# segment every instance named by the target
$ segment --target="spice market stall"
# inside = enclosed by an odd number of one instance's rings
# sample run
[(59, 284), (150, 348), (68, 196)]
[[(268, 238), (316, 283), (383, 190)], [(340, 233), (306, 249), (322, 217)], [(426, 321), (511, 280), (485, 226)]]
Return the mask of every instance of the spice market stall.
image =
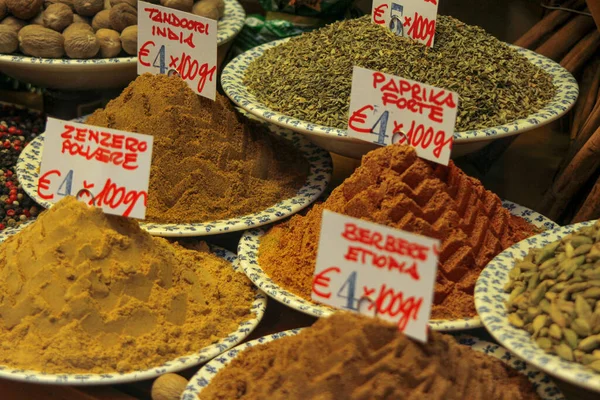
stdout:
[[(52, 79), (49, 66), (58, 67), (74, 88), (81, 79), (116, 88), (107, 104), (89, 107), (74, 121), (50, 106), (40, 113), (9, 105), (0, 107), (0, 184), (0, 391), (2, 399), (65, 398), (77, 400), (318, 399), (410, 399), (585, 400), (597, 398), (600, 391), (600, 227), (596, 210), (597, 151), (598, 33), (592, 15), (598, 8), (579, 0), (554, 1), (536, 9), (537, 16), (513, 47), (471, 23), (422, 8), (412, 16), (411, 2), (376, 0), (359, 12), (347, 1), (296, 2), (259, 0), (264, 15), (245, 18), (242, 6), (233, 0), (157, 0), (147, 3), (130, 0), (67, 0), (37, 1), (0, 0), (0, 44), (4, 53), (23, 52), (10, 60), (14, 67), (29, 57), (39, 81)], [(112, 31), (123, 32), (138, 23), (140, 42), (156, 41), (158, 52), (146, 53), (136, 45), (129, 58), (109, 54)], [(95, 64), (135, 66), (138, 52), (154, 59), (146, 73), (124, 79), (114, 70), (91, 78), (82, 70)], [(68, 59), (42, 60), (30, 52), (57, 50), (31, 42), (31, 35), (61, 42)], [(163, 37), (143, 20), (140, 6), (155, 8), (172, 34)], [(67, 44), (75, 36), (100, 46), (90, 60), (79, 59)], [(232, 40), (244, 24), (235, 52), (220, 75), (224, 41)], [(182, 45), (194, 50), (186, 68), (169, 66)], [(357, 68), (395, 78), (378, 82), (357, 79)], [(232, 6), (239, 19), (235, 34), (222, 39)], [(408, 26), (424, 22), (424, 15), (435, 23), (417, 36)], [(539, 203), (536, 183), (546, 176), (548, 198)], [(200, 28), (188, 37), (181, 34), (183, 19)], [(358, 97), (370, 107), (357, 116), (351, 102)], [(561, 149), (558, 156), (539, 158), (551, 145)], [(402, 127), (429, 124), (419, 135)], [(280, 40), (263, 43), (268, 28)], [(78, 96), (64, 102), (83, 111)], [(350, 127), (361, 125), (364, 137), (353, 135)], [(376, 22), (386, 8), (387, 23)], [(245, 0), (246, 11), (258, 9)], [(580, 224), (561, 227), (572, 219)]]

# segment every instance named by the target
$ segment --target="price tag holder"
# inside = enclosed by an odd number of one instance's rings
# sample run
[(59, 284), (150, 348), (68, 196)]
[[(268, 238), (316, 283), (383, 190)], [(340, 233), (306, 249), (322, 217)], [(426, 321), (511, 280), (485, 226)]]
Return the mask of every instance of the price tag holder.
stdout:
[(439, 241), (324, 210), (322, 219), (321, 232), (312, 289), (312, 299), (335, 307), (381, 318), (397, 324), (400, 331), (419, 341), (427, 342), (427, 328), (430, 315), (437, 269)]
[(438, 0), (373, 0), (372, 9), (372, 21), (377, 24), (387, 27), (397, 36), (402, 36), (411, 38), (430, 47), (433, 46), (436, 27), (436, 22), (438, 6)]
[(153, 141), (153, 136), (98, 127), (50, 118), (48, 118), (38, 185), (38, 195), (43, 199), (54, 203), (69, 195), (76, 196), (90, 205), (101, 207), (105, 213), (140, 219), (145, 218)]
[(459, 97), (457, 93), (407, 79), (354, 66), (353, 73), (348, 128), (348, 136), (381, 145), (406, 144), (414, 147), (420, 157), (446, 165), (450, 158)]
[(199, 95), (214, 100), (216, 95), (217, 77), (217, 21), (202, 17), (189, 13), (140, 1), (138, 5), (138, 74), (148, 73), (157, 74), (177, 74)]

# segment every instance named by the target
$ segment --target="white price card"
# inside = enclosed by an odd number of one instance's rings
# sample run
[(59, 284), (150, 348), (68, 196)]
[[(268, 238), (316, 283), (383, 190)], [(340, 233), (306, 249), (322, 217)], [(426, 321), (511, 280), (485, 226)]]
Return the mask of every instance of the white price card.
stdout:
[(417, 340), (426, 341), (436, 278), (439, 247), (438, 240), (409, 233), (366, 221), (324, 210), (322, 220), (318, 251), (312, 289), (312, 299), (335, 307), (381, 318), (397, 324), (400, 331)]
[(372, 9), (372, 22), (387, 27), (397, 36), (402, 36), (411, 38), (431, 47), (433, 46), (436, 27), (436, 22), (438, 6), (438, 0), (373, 0)]
[(216, 95), (217, 77), (217, 21), (185, 12), (140, 1), (138, 7), (138, 74), (148, 73), (157, 74), (177, 74), (199, 95), (214, 100)]
[(145, 218), (153, 141), (153, 136), (122, 131), (48, 118), (38, 185), (38, 195), (43, 199), (54, 203), (69, 195), (77, 197), (88, 204), (102, 208), (105, 213), (140, 219)]
[(392, 75), (370, 70), (355, 66), (353, 72), (348, 128), (348, 136), (381, 145), (406, 144), (414, 147), (420, 157), (446, 165), (450, 158), (459, 97), (455, 92), (450, 91)]

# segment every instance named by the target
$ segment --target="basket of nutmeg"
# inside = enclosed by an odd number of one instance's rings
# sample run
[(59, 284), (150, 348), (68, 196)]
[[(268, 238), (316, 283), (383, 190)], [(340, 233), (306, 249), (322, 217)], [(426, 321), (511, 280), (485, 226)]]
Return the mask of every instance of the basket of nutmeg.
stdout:
[[(67, 90), (107, 89), (123, 87), (136, 78), (137, 44), (137, 0), (0, 0), (0, 71), (16, 79), (42, 87)], [(245, 13), (241, 5), (235, 0), (150, 0), (150, 2), (209, 18), (218, 20), (217, 41), (220, 53), (224, 52), (224, 48), (239, 32), (244, 25)]]

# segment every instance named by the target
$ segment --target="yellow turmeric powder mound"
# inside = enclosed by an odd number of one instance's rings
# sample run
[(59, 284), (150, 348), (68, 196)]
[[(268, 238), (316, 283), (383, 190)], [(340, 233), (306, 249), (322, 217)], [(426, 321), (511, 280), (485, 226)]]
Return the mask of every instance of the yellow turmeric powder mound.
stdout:
[(33, 223), (0, 245), (0, 365), (53, 373), (105, 373), (148, 369), (178, 357), (191, 354), (235, 331), (240, 323), (252, 317), (250, 310), (253, 294), (250, 283), (244, 275), (234, 271), (228, 262), (210, 253), (205, 244), (194, 250), (186, 249), (163, 239), (150, 236), (135, 221), (105, 214), (99, 209), (90, 207), (68, 196), (46, 212)]

